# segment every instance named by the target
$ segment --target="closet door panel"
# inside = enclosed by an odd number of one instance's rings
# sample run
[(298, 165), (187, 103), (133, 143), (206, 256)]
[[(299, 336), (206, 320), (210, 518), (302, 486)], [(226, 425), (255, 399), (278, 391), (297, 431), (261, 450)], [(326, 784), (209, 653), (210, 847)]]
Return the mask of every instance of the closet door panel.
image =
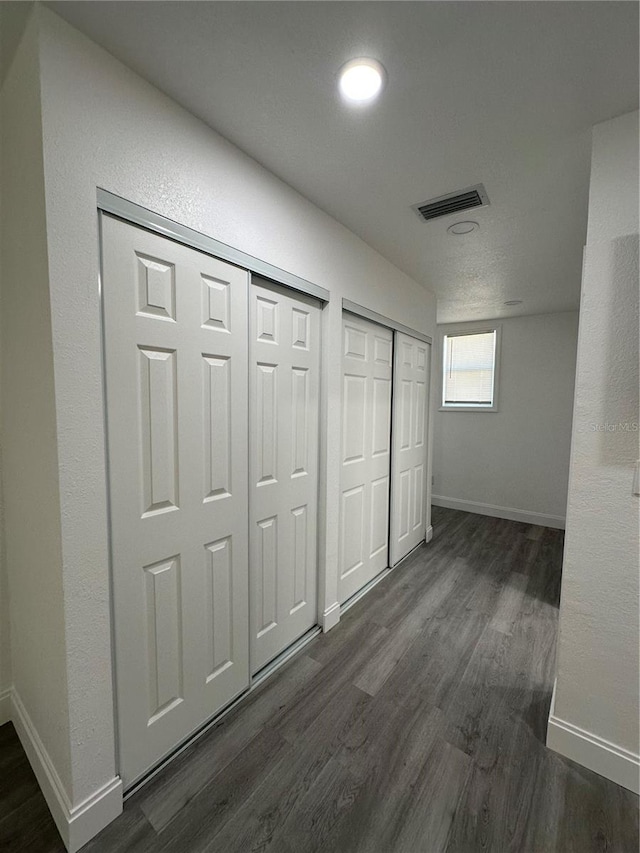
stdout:
[(428, 400), (431, 345), (396, 331), (395, 336), (392, 472), (391, 525), (391, 565), (395, 565), (425, 538), (426, 528), (425, 497), (426, 493)]
[(250, 527), (251, 622), (251, 670), (257, 672), (317, 622), (317, 526), (320, 335), (320, 303), (284, 288), (254, 280), (250, 292)]
[(339, 560), (339, 596), (342, 603), (388, 566), (389, 485), (390, 461), (391, 391), (393, 339), (391, 330), (346, 313), (343, 319), (342, 439)]
[(106, 215), (102, 216), (103, 254), (102, 264), (116, 677), (120, 772), (127, 787), (248, 686), (247, 410), (247, 321), (248, 273), (200, 252)]

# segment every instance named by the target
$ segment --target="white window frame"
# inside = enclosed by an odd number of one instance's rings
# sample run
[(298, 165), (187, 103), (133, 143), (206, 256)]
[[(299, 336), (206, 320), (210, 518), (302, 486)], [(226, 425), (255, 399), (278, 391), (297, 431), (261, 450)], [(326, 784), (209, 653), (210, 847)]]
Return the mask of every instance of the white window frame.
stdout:
[[(482, 322), (443, 326), (438, 329), (439, 405), (438, 412), (471, 412), (475, 413), (486, 412), (499, 412), (500, 365), (501, 359), (501, 339), (502, 325), (498, 322)], [(444, 405), (443, 401), (444, 385), (444, 337), (488, 332), (495, 332), (495, 349), (493, 387), (493, 405), (489, 406), (479, 405), (462, 406), (458, 405)]]

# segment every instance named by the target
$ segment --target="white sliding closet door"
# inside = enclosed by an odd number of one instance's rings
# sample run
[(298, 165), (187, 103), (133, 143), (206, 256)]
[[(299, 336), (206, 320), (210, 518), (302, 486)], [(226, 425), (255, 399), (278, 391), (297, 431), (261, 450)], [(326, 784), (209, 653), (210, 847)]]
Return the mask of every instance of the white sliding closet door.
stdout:
[(120, 773), (127, 787), (248, 686), (248, 509), (247, 430), (248, 410), (247, 273), (207, 255), (108, 216), (102, 216), (103, 279), (114, 616)]
[(430, 345), (400, 332), (395, 332), (393, 418), (392, 481), (391, 522), (391, 566), (395, 564), (426, 538), (425, 498), (426, 494), (428, 399), (430, 367)]
[(389, 329), (346, 313), (343, 319), (343, 364), (340, 533), (339, 558), (339, 597), (341, 604), (388, 566), (391, 399), (393, 336)]
[(318, 301), (266, 283), (252, 283), (250, 291), (250, 519), (251, 669), (254, 674), (317, 622), (317, 529), (320, 318), (321, 309)]

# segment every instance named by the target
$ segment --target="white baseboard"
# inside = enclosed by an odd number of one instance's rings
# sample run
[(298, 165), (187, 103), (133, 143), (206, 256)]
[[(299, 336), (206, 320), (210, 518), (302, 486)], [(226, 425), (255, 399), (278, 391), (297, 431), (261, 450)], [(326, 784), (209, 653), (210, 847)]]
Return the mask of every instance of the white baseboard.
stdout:
[(69, 853), (76, 853), (91, 839), (121, 814), (123, 809), (123, 789), (122, 782), (119, 776), (115, 776), (77, 806), (73, 807), (68, 818), (68, 833), (67, 840), (63, 837)]
[(554, 684), (546, 741), (547, 747), (637, 794), (640, 794), (640, 757), (596, 735), (555, 716), (556, 681)]
[(555, 716), (555, 706), (557, 686), (557, 676), (556, 676), (553, 683), (552, 694), (549, 713), (550, 718)]
[(13, 690), (11, 694), (12, 718), (16, 731), (34, 772), (62, 839), (69, 853), (75, 853), (122, 812), (123, 796), (121, 779), (116, 776), (80, 803), (73, 807), (52, 761), (45, 748), (31, 719), (18, 694)]
[(326, 633), (338, 624), (340, 620), (340, 604), (336, 601), (324, 611), (322, 621), (322, 630)]
[(610, 742), (554, 716), (550, 716), (547, 734), (547, 747), (591, 770), (640, 795), (640, 757)]
[(11, 702), (12, 694), (12, 689), (10, 687), (0, 691), (0, 726), (12, 720), (12, 706)]
[(432, 505), (448, 508), (494, 517), (502, 518), (529, 524), (561, 529), (565, 529), (565, 517), (500, 506), (484, 503), (436, 495), (432, 495)]
[(427, 527), (426, 532), (425, 540), (426, 542), (427, 543), (431, 542), (433, 538), (433, 525), (432, 527), (431, 525)]

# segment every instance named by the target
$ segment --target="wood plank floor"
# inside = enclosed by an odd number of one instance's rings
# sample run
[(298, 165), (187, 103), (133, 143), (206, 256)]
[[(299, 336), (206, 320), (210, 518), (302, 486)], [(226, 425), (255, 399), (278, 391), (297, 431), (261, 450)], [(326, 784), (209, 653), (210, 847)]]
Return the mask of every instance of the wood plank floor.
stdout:
[[(126, 803), (124, 813), (85, 848), (85, 852), (245, 853), (250, 850), (284, 853), (465, 853), (475, 851), (526, 853), (635, 853), (638, 849), (638, 802), (633, 794), (546, 749), (544, 742), (552, 687), (562, 549), (562, 532), (434, 507), (434, 537), (343, 616), (338, 628), (320, 637)], [(57, 853), (63, 849), (11, 724), (0, 728), (0, 850)]]

